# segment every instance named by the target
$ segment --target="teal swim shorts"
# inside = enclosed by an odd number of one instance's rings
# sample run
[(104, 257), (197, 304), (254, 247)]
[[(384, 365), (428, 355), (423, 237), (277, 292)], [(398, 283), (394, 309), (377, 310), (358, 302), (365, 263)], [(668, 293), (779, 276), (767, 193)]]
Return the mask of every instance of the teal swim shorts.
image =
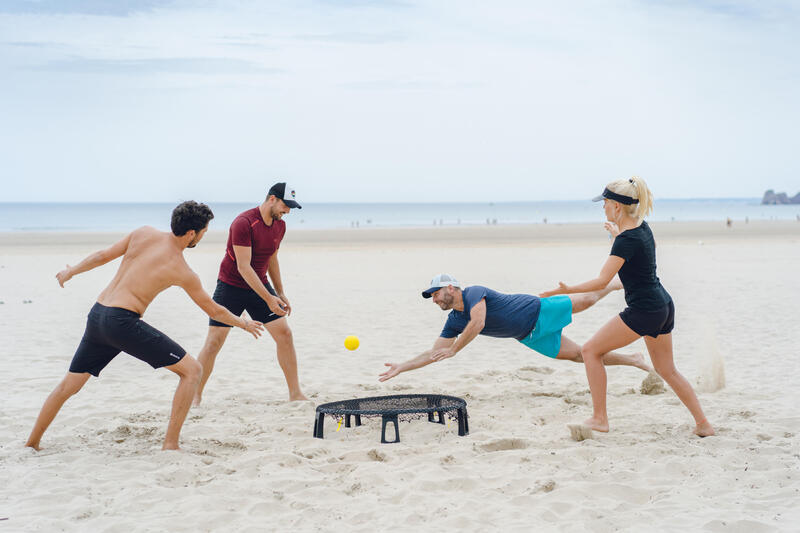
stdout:
[(529, 335), (519, 341), (528, 347), (548, 357), (554, 358), (559, 354), (561, 343), (562, 329), (572, 322), (572, 302), (568, 295), (557, 295), (539, 300), (541, 304), (539, 315), (534, 328)]

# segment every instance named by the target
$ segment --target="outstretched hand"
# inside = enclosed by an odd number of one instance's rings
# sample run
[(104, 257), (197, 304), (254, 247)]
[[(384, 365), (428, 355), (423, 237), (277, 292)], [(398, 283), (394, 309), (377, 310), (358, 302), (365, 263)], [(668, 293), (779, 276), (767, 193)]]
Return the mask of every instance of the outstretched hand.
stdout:
[(568, 287), (564, 282), (559, 282), (559, 287), (551, 290), (542, 292), (538, 296), (543, 298), (560, 294), (568, 294)]
[(60, 286), (63, 288), (65, 283), (71, 279), (72, 275), (71, 270), (71, 266), (67, 264), (65, 269), (59, 272), (55, 276)]
[(379, 375), (379, 381), (382, 382), (386, 381), (394, 377), (400, 373), (400, 365), (395, 363), (385, 363), (385, 366), (391, 367), (389, 369)]
[(263, 324), (260, 322), (246, 319), (242, 319), (244, 320), (244, 325), (242, 328), (253, 335), (256, 339), (260, 337), (263, 331)]

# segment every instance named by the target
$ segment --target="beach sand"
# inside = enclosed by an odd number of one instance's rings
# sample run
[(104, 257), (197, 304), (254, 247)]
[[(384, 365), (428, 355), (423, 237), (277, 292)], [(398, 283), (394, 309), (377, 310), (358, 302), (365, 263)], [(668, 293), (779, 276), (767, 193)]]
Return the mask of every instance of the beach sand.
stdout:
[[(182, 433), (183, 452), (160, 452), (177, 377), (122, 354), (66, 404), (43, 439), (40, 453), (23, 447), (42, 402), (63, 375), (82, 334), (88, 310), (117, 268), (115, 262), (75, 278), (62, 290), (53, 277), (59, 269), (114, 241), (113, 234), (0, 234), (0, 337), (3, 365), (0, 380), (0, 531), (137, 532), (162, 531), (635, 531), (797, 531), (800, 520), (800, 426), (796, 332), (800, 308), (800, 223), (784, 222), (651, 224), (658, 242), (659, 277), (676, 302), (675, 357), (678, 368), (697, 387), (701, 403), (719, 435), (703, 440), (692, 435), (693, 419), (672, 392), (642, 394), (643, 371), (628, 367), (608, 368), (610, 433), (574, 441), (567, 426), (590, 415), (590, 398), (583, 365), (547, 359), (512, 340), (479, 337), (452, 359), (378, 383), (385, 362), (401, 362), (431, 347), (447, 315), (418, 294), (435, 273), (448, 272), (467, 284), (482, 284), (506, 293), (532, 293), (595, 276), (604, 262), (611, 242), (600, 225), (557, 225), (294, 231), (288, 216), (289, 231), (279, 254), (284, 284), (294, 310), (290, 320), (299, 357), (301, 384), (313, 402), (290, 403), (271, 339), (234, 331), (223, 349), (200, 406), (190, 411)], [(440, 393), (463, 397), (468, 402), (470, 434), (459, 438), (455, 422), (439, 425), (420, 420), (400, 422), (401, 443), (381, 445), (379, 419), (346, 430), (328, 418), (324, 440), (312, 438), (315, 404), (349, 398), (400, 393)], [(143, 317), (196, 356), (204, 341), (208, 320), (181, 290), (172, 288), (158, 297)], [(581, 344), (625, 305), (618, 291), (576, 317), (564, 334)], [(185, 256), (211, 292), (223, 253), (225, 232), (216, 230)], [(350, 334), (360, 337), (360, 349), (347, 352), (342, 341)], [(645, 351), (641, 340), (623, 351)]]

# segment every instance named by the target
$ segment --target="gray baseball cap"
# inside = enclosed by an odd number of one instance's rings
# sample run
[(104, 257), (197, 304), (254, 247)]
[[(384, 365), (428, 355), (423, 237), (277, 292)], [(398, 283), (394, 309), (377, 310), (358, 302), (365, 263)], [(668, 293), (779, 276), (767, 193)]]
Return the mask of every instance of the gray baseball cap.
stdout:
[(431, 298), (432, 294), (444, 287), (449, 286), (453, 286), (458, 288), (462, 288), (460, 282), (448, 274), (439, 274), (431, 280), (429, 288), (421, 293), (424, 298)]

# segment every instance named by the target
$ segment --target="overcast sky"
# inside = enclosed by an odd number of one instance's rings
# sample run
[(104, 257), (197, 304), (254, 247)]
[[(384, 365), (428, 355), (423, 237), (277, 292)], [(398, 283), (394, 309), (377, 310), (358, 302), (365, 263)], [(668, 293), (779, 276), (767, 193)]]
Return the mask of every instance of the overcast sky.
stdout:
[(450, 201), (571, 200), (596, 195), (609, 180), (637, 174), (647, 180), (657, 198), (759, 197), (767, 187), (794, 194), (800, 190), (800, 3), (793, 1), (659, 0), (547, 2), (402, 1), (60, 0), (1, 0), (0, 13), (0, 201), (172, 201), (189, 197), (205, 201), (259, 201), (274, 180), (289, 180), (303, 201)]

